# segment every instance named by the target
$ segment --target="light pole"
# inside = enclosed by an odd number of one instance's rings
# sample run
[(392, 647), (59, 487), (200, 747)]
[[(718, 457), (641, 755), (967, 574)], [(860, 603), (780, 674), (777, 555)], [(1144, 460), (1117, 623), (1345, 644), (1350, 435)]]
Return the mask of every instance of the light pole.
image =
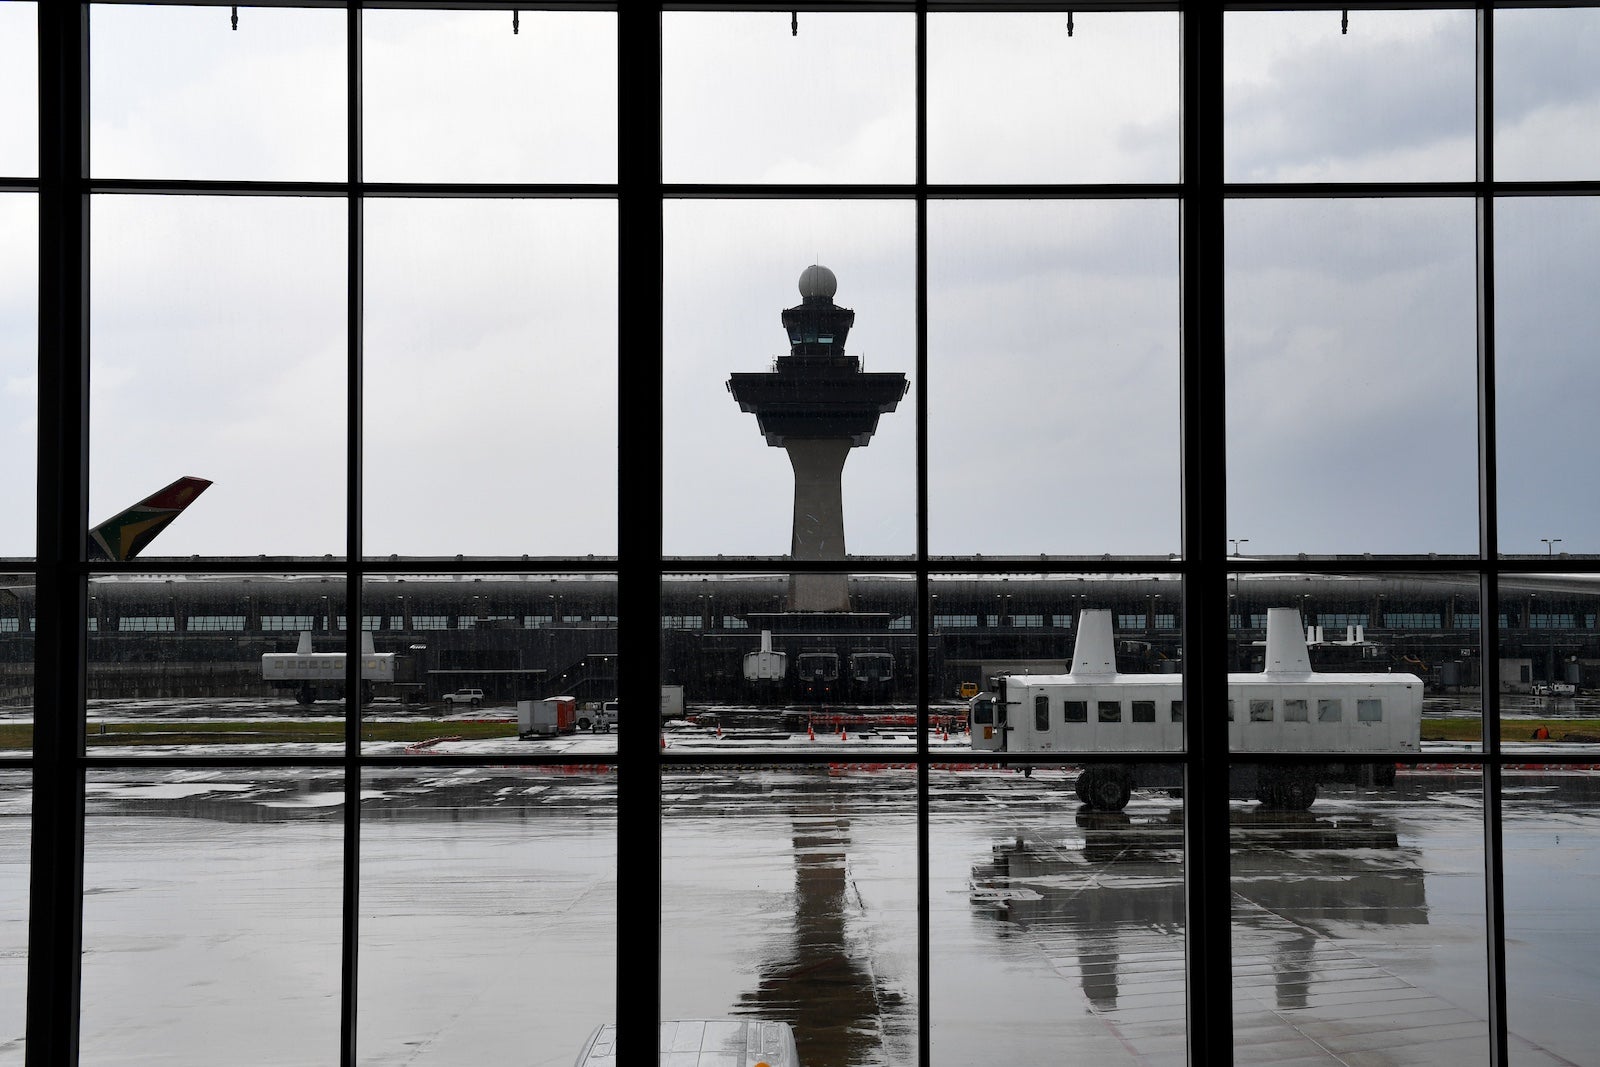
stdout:
[(1553, 556), (1553, 545), (1562, 542), (1563, 538), (1540, 538), (1541, 542), (1545, 543), (1547, 547), (1547, 557)]

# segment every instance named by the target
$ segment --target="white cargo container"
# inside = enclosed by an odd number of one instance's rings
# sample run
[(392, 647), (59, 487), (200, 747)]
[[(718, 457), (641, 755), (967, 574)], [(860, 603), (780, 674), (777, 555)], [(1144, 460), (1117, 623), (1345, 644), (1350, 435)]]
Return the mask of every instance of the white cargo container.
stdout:
[(684, 687), (680, 685), (663, 685), (661, 689), (660, 704), (660, 718), (664, 720), (674, 718), (682, 718), (685, 713), (685, 706)]
[(517, 707), (519, 736), (551, 736), (574, 732), (577, 727), (576, 699), (570, 696), (562, 696), (535, 700), (518, 700)]

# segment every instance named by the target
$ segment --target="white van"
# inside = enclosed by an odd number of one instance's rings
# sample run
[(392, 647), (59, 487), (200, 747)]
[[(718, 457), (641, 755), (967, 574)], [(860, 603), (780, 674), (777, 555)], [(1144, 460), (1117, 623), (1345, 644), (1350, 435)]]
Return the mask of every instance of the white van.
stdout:
[[(723, 1019), (692, 1019), (665, 1021), (660, 1024), (660, 1064), (687, 1067), (800, 1067), (792, 1026), (786, 1023), (754, 1019), (727, 1018)], [(615, 1024), (607, 1023), (596, 1028), (586, 1041), (575, 1063), (575, 1067), (617, 1067)]]

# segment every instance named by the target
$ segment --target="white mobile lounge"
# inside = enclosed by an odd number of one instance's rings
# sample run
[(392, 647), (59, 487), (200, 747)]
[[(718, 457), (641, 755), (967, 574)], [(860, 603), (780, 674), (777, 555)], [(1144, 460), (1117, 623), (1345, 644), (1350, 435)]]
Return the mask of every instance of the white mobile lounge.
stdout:
[[(659, 1042), (661, 1067), (800, 1067), (793, 1030), (787, 1023), (754, 1019), (728, 1018), (724, 1019), (688, 1019), (661, 1022)], [(606, 1023), (592, 1032), (579, 1055), (574, 1067), (617, 1067), (615, 1025)]]
[[(1230, 752), (1234, 755), (1300, 753), (1350, 755), (1348, 760), (1232, 764), (1229, 785), (1232, 798), (1257, 799), (1270, 806), (1304, 811), (1315, 799), (1319, 782), (1393, 785), (1396, 757), (1419, 752), (1423, 682), (1409, 673), (1313, 673), (1296, 609), (1272, 608), (1268, 614), (1265, 669), (1260, 673), (1229, 673), (1227, 717)], [(1064, 675), (1001, 675), (995, 689), (968, 702), (973, 749), (1027, 753), (1177, 753), (1183, 750), (1182, 678), (1178, 675), (1121, 674), (1116, 671), (1110, 611), (1090, 608), (1082, 612), (1070, 672)], [(1182, 769), (1176, 764), (1098, 762), (1085, 767), (1077, 779), (1077, 795), (1092, 809), (1116, 811), (1126, 806), (1131, 788), (1181, 789)]]

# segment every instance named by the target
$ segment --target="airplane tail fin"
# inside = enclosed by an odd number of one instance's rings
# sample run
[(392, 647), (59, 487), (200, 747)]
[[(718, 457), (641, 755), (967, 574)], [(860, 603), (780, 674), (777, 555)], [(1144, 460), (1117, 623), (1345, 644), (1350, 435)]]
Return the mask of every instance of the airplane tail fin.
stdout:
[(121, 562), (134, 558), (203, 491), (212, 484), (210, 480), (186, 476), (179, 479), (95, 527), (89, 531), (87, 548), (89, 560)]
[(1300, 629), (1300, 617), (1297, 609), (1290, 607), (1270, 607), (1268, 611), (1267, 623), (1265, 672), (1311, 673), (1307, 643)]
[(1111, 612), (1107, 609), (1091, 609), (1085, 608), (1080, 613), (1070, 674), (1076, 675), (1116, 675), (1116, 669)]

